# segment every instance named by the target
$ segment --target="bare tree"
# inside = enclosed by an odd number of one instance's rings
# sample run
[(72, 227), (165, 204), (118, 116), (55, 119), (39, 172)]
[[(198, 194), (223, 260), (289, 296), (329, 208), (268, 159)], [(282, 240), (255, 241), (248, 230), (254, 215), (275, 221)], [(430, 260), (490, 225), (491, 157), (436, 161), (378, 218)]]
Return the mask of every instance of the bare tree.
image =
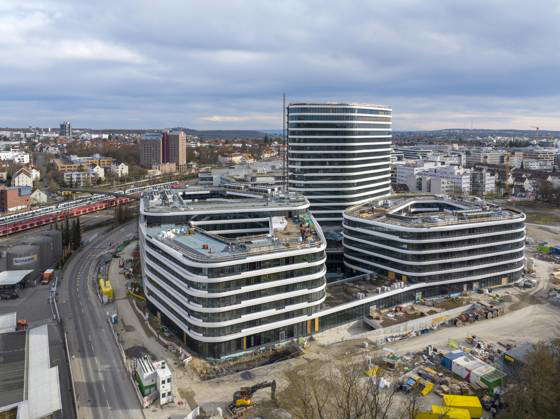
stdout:
[(409, 418), (409, 411), (417, 411), (415, 403), (409, 402), (409, 396), (405, 397), (406, 403), (402, 405), (402, 397), (397, 397), (398, 385), (391, 382), (391, 378), (381, 369), (372, 368), (376, 371), (370, 376), (364, 374), (376, 364), (370, 360), (365, 359), (356, 363), (344, 362), (338, 365), (326, 364), (307, 370), (301, 370), (287, 374), (288, 385), (286, 390), (279, 396), (279, 404), (291, 413), (295, 418), (308, 419), (348, 419), (352, 418), (377, 419), (386, 419), (402, 412), (404, 417)]

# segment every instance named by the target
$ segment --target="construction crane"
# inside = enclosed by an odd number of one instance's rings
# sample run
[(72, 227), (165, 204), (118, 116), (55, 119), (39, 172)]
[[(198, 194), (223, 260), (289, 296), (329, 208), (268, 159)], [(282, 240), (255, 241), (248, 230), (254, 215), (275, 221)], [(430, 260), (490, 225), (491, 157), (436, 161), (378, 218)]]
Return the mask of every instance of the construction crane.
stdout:
[(258, 390), (270, 387), (271, 391), (271, 400), (276, 402), (276, 381), (276, 380), (258, 383), (250, 387), (241, 387), (240, 390), (234, 393), (232, 402), (229, 406), (229, 409), (232, 414), (235, 415), (249, 408), (253, 405), (252, 397)]

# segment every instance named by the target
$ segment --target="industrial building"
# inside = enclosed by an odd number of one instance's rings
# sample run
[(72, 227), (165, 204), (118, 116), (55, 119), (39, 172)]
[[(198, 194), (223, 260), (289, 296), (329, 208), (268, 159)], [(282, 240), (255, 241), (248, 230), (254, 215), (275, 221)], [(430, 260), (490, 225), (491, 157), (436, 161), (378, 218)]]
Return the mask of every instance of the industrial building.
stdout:
[(60, 384), (59, 369), (58, 365), (51, 366), (50, 354), (55, 349), (49, 342), (49, 325), (44, 325), (30, 328), (26, 330), (18, 330), (16, 318), (16, 312), (0, 315), (0, 378), (0, 417), (5, 418), (32, 419), (56, 417), (63, 417)]
[(35, 235), (29, 235), (12, 240), (5, 241), (0, 247), (0, 288), (16, 288), (26, 286), (28, 282), (36, 280), (46, 269), (54, 267), (60, 260), (62, 256), (62, 235), (60, 231), (55, 230), (41, 232)]
[(340, 227), (343, 211), (349, 207), (390, 193), (390, 161), (392, 132), (391, 127), (391, 109), (386, 106), (366, 104), (332, 103), (291, 103), (287, 109), (287, 122), (289, 190), (301, 193), (310, 201), (311, 211), (322, 226), (331, 225)]
[(309, 334), (316, 324), (314, 315), (325, 300), (325, 238), (319, 225), (309, 211), (309, 201), (299, 194), (266, 194), (221, 188), (189, 188), (146, 193), (140, 201), (139, 234), (145, 295), (152, 308), (169, 320), (182, 331), (186, 346), (206, 357), (219, 358), (253, 349), (259, 346)]

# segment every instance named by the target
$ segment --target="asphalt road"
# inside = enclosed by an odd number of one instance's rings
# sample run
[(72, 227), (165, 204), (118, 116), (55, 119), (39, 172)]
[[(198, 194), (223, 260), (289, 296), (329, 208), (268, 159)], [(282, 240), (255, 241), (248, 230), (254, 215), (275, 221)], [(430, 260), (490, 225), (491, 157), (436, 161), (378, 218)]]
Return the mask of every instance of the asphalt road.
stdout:
[(68, 262), (59, 291), (59, 308), (67, 334), (78, 407), (78, 418), (142, 418), (143, 414), (119, 354), (107, 321), (107, 311), (100, 303), (95, 291), (96, 274), (100, 256), (108, 253), (127, 236), (135, 233), (136, 225), (133, 221), (110, 231), (101, 233), (91, 240)]

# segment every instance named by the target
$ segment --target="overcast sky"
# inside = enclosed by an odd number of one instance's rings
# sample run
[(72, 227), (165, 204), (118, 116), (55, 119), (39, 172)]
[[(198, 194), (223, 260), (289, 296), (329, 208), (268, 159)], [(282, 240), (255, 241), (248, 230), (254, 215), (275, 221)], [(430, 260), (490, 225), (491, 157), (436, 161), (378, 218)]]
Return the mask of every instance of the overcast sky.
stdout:
[(283, 91), (290, 101), (354, 101), (380, 103), (393, 107), (394, 129), (481, 128), (560, 129), (560, 2), (556, 0), (479, 0), (457, 1), (431, 0), (340, 1), (332, 0), (243, 0), (157, 1), (126, 0), (66, 1), (0, 0), (0, 126), (56, 126), (63, 120), (70, 120), (74, 126), (97, 128), (147, 128), (183, 126), (199, 129), (236, 128), (281, 129)]

